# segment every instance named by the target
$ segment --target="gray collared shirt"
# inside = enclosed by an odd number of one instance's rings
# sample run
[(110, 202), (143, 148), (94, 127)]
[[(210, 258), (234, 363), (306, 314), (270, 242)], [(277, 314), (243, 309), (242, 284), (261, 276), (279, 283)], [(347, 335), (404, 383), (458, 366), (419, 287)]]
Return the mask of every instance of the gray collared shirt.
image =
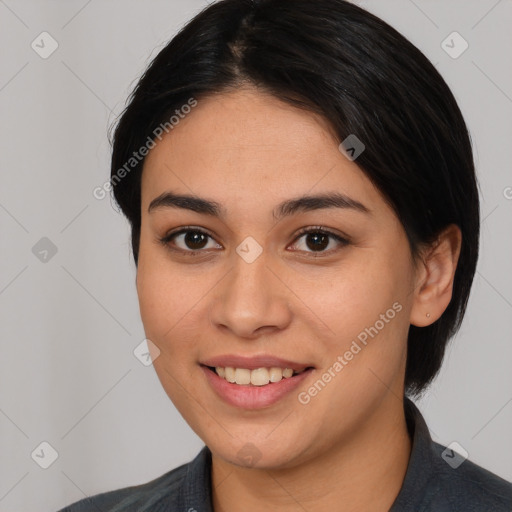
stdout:
[[(423, 417), (413, 402), (406, 398), (404, 405), (408, 428), (412, 439), (412, 451), (402, 487), (389, 512), (512, 512), (512, 483), (463, 458), (455, 452), (433, 441)], [(112, 491), (83, 499), (58, 512), (87, 512), (91, 511), (112, 512), (213, 512), (210, 481), (211, 452), (205, 445), (193, 460), (145, 484)]]

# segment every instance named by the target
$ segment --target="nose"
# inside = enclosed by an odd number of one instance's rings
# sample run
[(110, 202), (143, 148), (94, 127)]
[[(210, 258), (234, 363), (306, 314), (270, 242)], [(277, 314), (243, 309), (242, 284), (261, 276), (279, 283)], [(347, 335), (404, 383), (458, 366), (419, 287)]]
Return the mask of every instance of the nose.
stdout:
[(281, 279), (277, 277), (278, 271), (272, 265), (265, 251), (254, 261), (249, 263), (235, 253), (233, 267), (215, 288), (215, 293), (212, 297), (212, 305), (210, 311), (210, 320), (214, 327), (226, 331), (239, 338), (255, 339), (264, 334), (268, 334), (285, 329), (291, 320), (291, 311), (289, 305), (290, 291)]

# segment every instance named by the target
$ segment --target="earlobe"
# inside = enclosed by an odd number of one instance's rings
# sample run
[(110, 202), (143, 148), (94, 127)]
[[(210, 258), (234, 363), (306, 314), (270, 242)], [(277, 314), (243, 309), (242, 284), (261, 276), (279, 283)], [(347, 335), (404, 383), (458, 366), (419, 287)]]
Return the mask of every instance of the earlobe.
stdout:
[(441, 232), (434, 243), (423, 252), (422, 260), (419, 264), (415, 286), (413, 306), (411, 310), (410, 324), (420, 327), (425, 327), (439, 319), (449, 304), (452, 297), (453, 283), (461, 248), (462, 237), (460, 229), (457, 225), (451, 224)]

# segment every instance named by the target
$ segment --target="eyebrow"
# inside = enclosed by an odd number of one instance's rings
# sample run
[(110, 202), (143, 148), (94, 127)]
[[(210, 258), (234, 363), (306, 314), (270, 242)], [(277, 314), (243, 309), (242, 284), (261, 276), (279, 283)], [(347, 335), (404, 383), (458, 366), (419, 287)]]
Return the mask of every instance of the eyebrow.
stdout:
[[(372, 211), (360, 202), (344, 194), (336, 192), (314, 195), (306, 195), (284, 201), (277, 206), (272, 212), (275, 220), (279, 220), (283, 218), (297, 213), (330, 208), (349, 209), (368, 214)], [(177, 194), (170, 192), (166, 192), (152, 200), (148, 208), (148, 214), (157, 209), (168, 208), (179, 208), (193, 211), (197, 213), (222, 218), (226, 218), (226, 210), (221, 204), (215, 201), (188, 194)]]

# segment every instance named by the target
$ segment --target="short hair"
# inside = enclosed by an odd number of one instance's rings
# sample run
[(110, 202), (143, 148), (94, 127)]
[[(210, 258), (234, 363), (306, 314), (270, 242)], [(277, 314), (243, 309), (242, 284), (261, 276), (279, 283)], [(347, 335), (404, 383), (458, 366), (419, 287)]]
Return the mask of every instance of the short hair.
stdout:
[[(111, 180), (115, 178), (137, 150), (155, 138), (156, 128), (167, 123), (174, 112), (193, 98), (199, 100), (215, 93), (229, 92), (249, 84), (289, 104), (322, 115), (330, 124), (341, 142), (354, 133), (366, 146), (355, 163), (379, 190), (402, 223), (414, 258), (424, 244), (433, 243), (443, 228), (453, 223), (461, 229), (462, 244), (454, 279), (452, 299), (440, 319), (425, 327), (409, 326), (404, 391), (419, 397), (439, 371), (448, 341), (459, 329), (466, 309), (478, 259), (480, 222), (478, 188), (469, 133), (457, 102), (445, 81), (421, 51), (383, 20), (355, 5), (343, 0), (221, 0), (206, 7), (184, 26), (154, 58), (136, 85), (116, 126), (112, 143)], [(131, 224), (132, 252), (137, 266), (141, 223), (141, 176), (144, 159), (140, 159), (112, 187), (114, 198)]]

